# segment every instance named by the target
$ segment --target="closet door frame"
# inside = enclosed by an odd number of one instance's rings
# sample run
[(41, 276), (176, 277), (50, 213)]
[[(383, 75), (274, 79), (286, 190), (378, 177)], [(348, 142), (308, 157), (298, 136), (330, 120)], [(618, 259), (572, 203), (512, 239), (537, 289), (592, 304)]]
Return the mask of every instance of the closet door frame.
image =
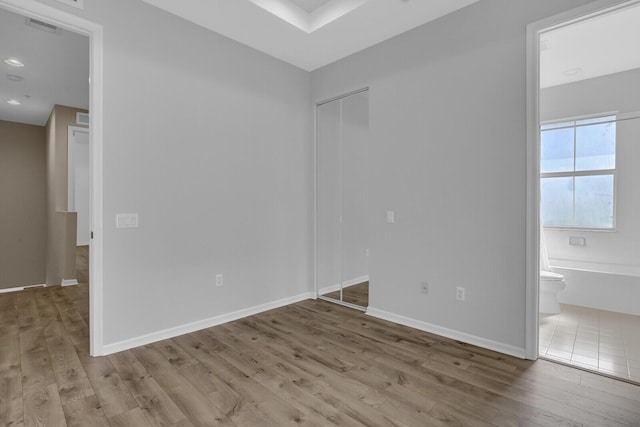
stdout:
[[(314, 238), (314, 250), (313, 257), (315, 298), (327, 301), (347, 307), (361, 311), (366, 311), (366, 307), (364, 307), (342, 301), (342, 283), (340, 283), (340, 300), (333, 299), (319, 294), (318, 271), (318, 238), (319, 234), (318, 225), (318, 200), (319, 196), (318, 189), (319, 176), (318, 153), (318, 108), (323, 105), (365, 92), (369, 91), (369, 86), (349, 92), (318, 102), (314, 103), (314, 129), (313, 152), (313, 187), (314, 193), (313, 202), (314, 222), (313, 220)], [(342, 140), (339, 145), (342, 146)], [(341, 265), (340, 271), (343, 270)], [(341, 263), (342, 261), (342, 253), (341, 255)]]

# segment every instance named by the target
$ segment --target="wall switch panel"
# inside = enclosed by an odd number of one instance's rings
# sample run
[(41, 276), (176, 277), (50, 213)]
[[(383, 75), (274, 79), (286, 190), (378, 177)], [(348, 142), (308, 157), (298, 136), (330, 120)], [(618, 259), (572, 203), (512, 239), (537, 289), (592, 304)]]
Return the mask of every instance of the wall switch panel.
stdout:
[(216, 286), (218, 287), (223, 286), (223, 275), (221, 274), (217, 274), (216, 277)]
[(456, 287), (456, 300), (461, 301), (465, 301), (466, 293), (466, 289), (463, 287)]
[(116, 214), (116, 228), (138, 228), (139, 224), (138, 217), (138, 213), (128, 213), (126, 214)]
[(387, 223), (391, 224), (395, 223), (395, 212), (393, 211), (387, 211)]
[(569, 244), (575, 246), (586, 246), (586, 238), (582, 237), (569, 237)]

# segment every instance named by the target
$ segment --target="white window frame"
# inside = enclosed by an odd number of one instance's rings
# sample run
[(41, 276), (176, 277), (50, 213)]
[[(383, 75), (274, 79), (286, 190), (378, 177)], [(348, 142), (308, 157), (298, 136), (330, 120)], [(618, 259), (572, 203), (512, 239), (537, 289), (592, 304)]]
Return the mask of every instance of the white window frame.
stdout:
[[(574, 145), (573, 156), (574, 170), (563, 172), (540, 172), (540, 187), (542, 184), (542, 179), (547, 178), (555, 178), (570, 177), (574, 178), (573, 203), (573, 214), (575, 223), (576, 204), (575, 189), (575, 178), (583, 176), (592, 176), (613, 175), (613, 202), (612, 223), (611, 227), (582, 227), (575, 225), (566, 225), (568, 226), (556, 225), (544, 226), (545, 229), (566, 230), (578, 230), (595, 231), (616, 232), (617, 168), (617, 155), (618, 151), (617, 138), (617, 128), (616, 132), (615, 169), (610, 169), (575, 171), (576, 155), (576, 146), (577, 142), (576, 133), (577, 128), (609, 123), (616, 123), (619, 121), (618, 112), (609, 112), (590, 115), (566, 118), (542, 122), (539, 129), (541, 141), (543, 132), (548, 131), (562, 129), (574, 129), (574, 135), (573, 139)], [(608, 117), (613, 115), (613, 119), (596, 123), (580, 124), (575, 123), (579, 121)], [(566, 122), (574, 122), (569, 126), (564, 126), (547, 129), (542, 128), (546, 126)]]

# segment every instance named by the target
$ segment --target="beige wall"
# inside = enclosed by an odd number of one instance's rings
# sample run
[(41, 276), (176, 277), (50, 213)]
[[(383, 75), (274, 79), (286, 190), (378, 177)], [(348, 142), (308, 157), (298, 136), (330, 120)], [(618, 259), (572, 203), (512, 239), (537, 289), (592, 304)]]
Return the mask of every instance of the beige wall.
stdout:
[(46, 284), (51, 285), (60, 285), (64, 279), (75, 279), (75, 242), (76, 236), (75, 229), (76, 213), (67, 213), (68, 126), (87, 127), (76, 124), (76, 113), (88, 111), (56, 105), (52, 111), (46, 126), (47, 143), (46, 147), (47, 177), (47, 263)]
[(0, 289), (45, 283), (46, 262), (46, 192), (45, 127), (0, 121)]

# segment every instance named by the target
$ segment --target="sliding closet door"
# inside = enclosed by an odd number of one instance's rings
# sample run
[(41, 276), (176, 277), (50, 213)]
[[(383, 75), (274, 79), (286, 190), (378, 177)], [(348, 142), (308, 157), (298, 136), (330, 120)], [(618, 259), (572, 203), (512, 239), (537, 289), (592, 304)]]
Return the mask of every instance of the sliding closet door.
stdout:
[(367, 189), (368, 185), (368, 147), (369, 133), (368, 92), (364, 91), (317, 106), (316, 170), (317, 174), (317, 284), (319, 296), (361, 307), (368, 307), (368, 226), (369, 222)]
[(341, 229), (340, 225), (341, 207), (341, 169), (340, 165), (341, 143), (341, 106), (339, 101), (321, 105), (317, 107), (316, 177), (317, 181), (317, 280), (318, 291), (321, 295), (330, 293), (331, 298), (341, 299)]
[(341, 194), (342, 218), (341, 275), (343, 288), (342, 301), (364, 307), (368, 306), (368, 248), (369, 244), (368, 197), (368, 148), (369, 134), (368, 91), (342, 98), (342, 142), (341, 146), (342, 170), (342, 190)]

